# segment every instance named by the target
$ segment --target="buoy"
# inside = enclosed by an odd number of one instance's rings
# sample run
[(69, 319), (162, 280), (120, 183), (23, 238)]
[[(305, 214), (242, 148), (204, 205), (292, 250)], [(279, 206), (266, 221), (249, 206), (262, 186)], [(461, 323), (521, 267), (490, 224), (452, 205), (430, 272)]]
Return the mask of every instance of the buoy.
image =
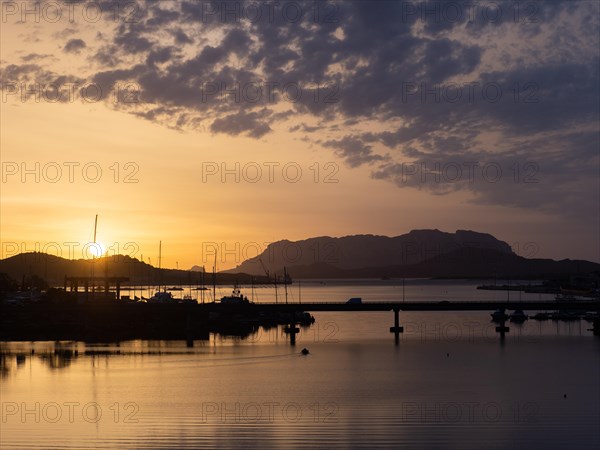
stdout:
[(307, 348), (303, 348), (301, 351), (301, 352), (303, 355), (307, 355), (309, 354), (309, 350)]

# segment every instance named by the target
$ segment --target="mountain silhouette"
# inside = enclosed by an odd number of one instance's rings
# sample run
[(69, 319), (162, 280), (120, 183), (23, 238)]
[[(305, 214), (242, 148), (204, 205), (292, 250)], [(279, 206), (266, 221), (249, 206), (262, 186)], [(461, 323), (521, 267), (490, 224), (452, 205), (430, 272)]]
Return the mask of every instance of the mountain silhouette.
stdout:
[[(395, 237), (368, 235), (359, 235), (336, 238), (330, 237), (317, 237), (299, 241), (282, 240), (269, 245), (261, 255), (248, 259), (235, 268), (215, 274), (217, 284), (233, 284), (268, 283), (276, 277), (282, 282), (284, 266), (291, 278), (398, 278), (405, 277), (428, 278), (484, 278), (545, 279), (600, 271), (600, 264), (588, 261), (572, 260), (530, 259), (515, 254), (509, 245), (489, 234), (461, 230), (451, 233), (434, 230), (414, 230), (409, 233)], [(212, 272), (202, 274), (202, 268), (196, 265), (189, 270), (160, 269), (125, 255), (117, 255), (91, 259), (70, 260), (44, 253), (22, 253), (0, 261), (0, 270), (18, 282), (35, 274), (52, 286), (63, 286), (65, 276), (74, 277), (129, 277), (129, 284), (148, 285), (200, 285), (203, 277), (205, 285), (212, 285)]]
[(529, 259), (516, 255), (509, 245), (489, 234), (463, 230), (449, 233), (436, 230), (414, 230), (406, 234), (395, 237), (368, 235), (359, 235), (336, 238), (324, 236), (298, 241), (282, 240), (269, 245), (262, 254), (245, 261), (235, 268), (224, 272), (235, 273), (240, 272), (264, 276), (267, 270), (270, 276), (282, 276), (284, 265), (292, 278), (356, 278), (411, 277), (485, 278), (500, 277), (523, 278), (540, 278), (590, 272), (600, 270), (600, 265), (592, 262), (567, 260), (559, 261), (548, 259)]
[[(202, 283), (202, 272), (171, 269), (159, 269), (151, 265), (125, 255), (116, 255), (97, 258), (95, 260), (87, 259), (72, 260), (40, 252), (27, 252), (18, 254), (0, 261), (0, 273), (5, 273), (20, 283), (23, 279), (36, 274), (52, 286), (63, 286), (65, 276), (74, 277), (105, 277), (124, 277), (129, 278), (130, 284), (147, 285), (194, 285)], [(216, 284), (251, 283), (253, 276), (239, 273), (232, 274), (216, 273)], [(212, 273), (205, 273), (203, 278), (206, 285), (212, 284)], [(256, 276), (254, 282), (259, 283), (269, 282), (265, 276)]]

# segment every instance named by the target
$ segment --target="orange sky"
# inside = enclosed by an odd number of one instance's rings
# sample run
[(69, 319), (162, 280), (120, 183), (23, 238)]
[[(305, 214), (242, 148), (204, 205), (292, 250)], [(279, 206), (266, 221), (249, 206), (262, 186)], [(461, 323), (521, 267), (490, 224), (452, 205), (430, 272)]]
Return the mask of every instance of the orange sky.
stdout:
[[(482, 198), (476, 189), (449, 189), (443, 194), (419, 185), (399, 187), (389, 180), (372, 177), (376, 164), (351, 165), (343, 154), (324, 144), (327, 140), (389, 130), (404, 122), (400, 119), (390, 120), (389, 126), (376, 116), (345, 125), (340, 113), (331, 119), (300, 111), (272, 122), (270, 132), (259, 137), (214, 132), (206, 124), (178, 129), (131, 114), (108, 101), (52, 103), (46, 99), (22, 99), (18, 94), (3, 95), (0, 110), (2, 176), (1, 191), (1, 235), (3, 259), (21, 250), (45, 249), (63, 256), (82, 257), (82, 247), (92, 239), (95, 214), (99, 214), (98, 239), (109, 252), (121, 252), (155, 263), (160, 240), (163, 247), (163, 267), (189, 268), (193, 265), (211, 265), (214, 245), (222, 249), (218, 269), (232, 268), (270, 242), (282, 239), (297, 240), (321, 235), (378, 234), (394, 236), (419, 228), (436, 228), (446, 231), (465, 229), (487, 232), (508, 243), (522, 256), (598, 259), (598, 237), (590, 223), (598, 223), (593, 211), (587, 219), (540, 208), (519, 206)], [(51, 23), (47, 21), (20, 23), (12, 17), (3, 17), (1, 51), (3, 94), (17, 81), (5, 69), (12, 64), (24, 66), (26, 54), (49, 55), (38, 64), (55, 73), (67, 73), (87, 78), (102, 66), (86, 52), (101, 32), (109, 36), (115, 25), (82, 21)], [(70, 52), (64, 50), (67, 37), (87, 41), (86, 51)], [(301, 123), (323, 128), (309, 137), (289, 129)], [(223, 33), (213, 31), (197, 32), (195, 38), (218, 43)], [(484, 144), (494, 145), (494, 131), (477, 137)], [(542, 181), (547, 168), (540, 154), (536, 156)], [(397, 153), (378, 144), (374, 148), (382, 155)], [(574, 198), (585, 197), (587, 187), (574, 192)], [(220, 179), (222, 165), (234, 171)], [(395, 163), (412, 161), (406, 152)], [(527, 185), (514, 191), (527, 196)], [(534, 242), (536, 251), (522, 250)], [(490, 64), (487, 57), (481, 59), (481, 67)], [(282, 111), (286, 108), (278, 104), (271, 109)], [(273, 167), (273, 181), (269, 180), (269, 167)], [(193, 49), (185, 47), (188, 55), (196, 54)], [(255, 171), (257, 166), (263, 170), (260, 176)], [(206, 173), (217, 168), (218, 174)]]

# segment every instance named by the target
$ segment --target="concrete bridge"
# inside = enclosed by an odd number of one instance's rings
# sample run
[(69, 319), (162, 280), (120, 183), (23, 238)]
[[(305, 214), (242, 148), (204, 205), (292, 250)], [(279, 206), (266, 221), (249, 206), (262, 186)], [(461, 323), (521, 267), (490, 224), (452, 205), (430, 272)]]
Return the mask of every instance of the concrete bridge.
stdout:
[[(552, 301), (505, 301), (430, 301), (362, 302), (358, 303), (338, 302), (280, 303), (262, 303), (228, 304), (213, 303), (200, 305), (210, 311), (224, 311), (242, 314), (249, 311), (255, 311), (290, 313), (291, 318), (295, 312), (335, 311), (342, 312), (393, 311), (394, 317), (394, 324), (390, 328), (390, 332), (394, 334), (397, 344), (399, 340), (399, 334), (404, 331), (400, 323), (400, 311), (492, 311), (499, 310), (548, 311), (570, 311), (575, 312), (600, 311), (600, 300)], [(295, 345), (295, 334), (299, 331), (293, 318), (285, 331), (290, 335), (291, 343)], [(496, 329), (502, 340), (509, 329), (505, 320), (497, 321)], [(594, 320), (594, 335), (600, 335), (600, 321)]]

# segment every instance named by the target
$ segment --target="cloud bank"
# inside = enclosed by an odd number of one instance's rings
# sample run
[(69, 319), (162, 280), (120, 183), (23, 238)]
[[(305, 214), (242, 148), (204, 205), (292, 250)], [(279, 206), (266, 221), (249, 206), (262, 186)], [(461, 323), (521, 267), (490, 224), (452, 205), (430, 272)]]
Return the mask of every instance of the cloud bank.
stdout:
[[(351, 167), (369, 166), (373, 178), (387, 181), (400, 188), (418, 188), (440, 196), (459, 191), (469, 191), (473, 202), (543, 210), (547, 213), (584, 216), (598, 207), (599, 127), (599, 5), (594, 2), (465, 2), (430, 1), (258, 2), (224, 1), (132, 2), (95, 2), (102, 12), (119, 11), (119, 15), (105, 14), (95, 23), (64, 24), (67, 32), (55, 34), (64, 53), (79, 59), (86, 68), (70, 70), (33, 48), (22, 60), (4, 61), (0, 75), (3, 83), (38, 82), (47, 83), (84, 82), (96, 84), (108, 105), (175, 129), (265, 139), (275, 131), (287, 132), (345, 161)], [(124, 86), (134, 87), (133, 101), (111, 102)], [(98, 31), (94, 39), (82, 38), (86, 26)]]

